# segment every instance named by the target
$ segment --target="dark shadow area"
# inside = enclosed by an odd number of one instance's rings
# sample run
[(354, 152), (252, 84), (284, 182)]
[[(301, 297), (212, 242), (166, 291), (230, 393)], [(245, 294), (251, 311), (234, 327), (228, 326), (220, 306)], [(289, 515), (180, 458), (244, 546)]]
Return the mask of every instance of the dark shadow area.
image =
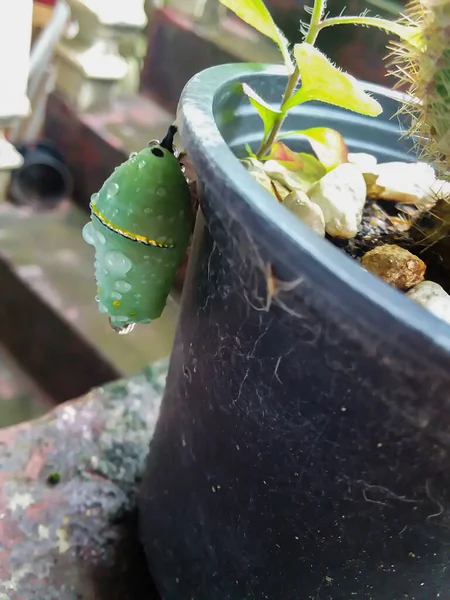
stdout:
[[(91, 587), (95, 590), (95, 600), (160, 600), (146, 563), (144, 553), (138, 538), (138, 525), (137, 510), (121, 516), (117, 539), (111, 542), (112, 547), (111, 554), (111, 561), (93, 567)], [(91, 600), (91, 597), (83, 598), (79, 600)]]

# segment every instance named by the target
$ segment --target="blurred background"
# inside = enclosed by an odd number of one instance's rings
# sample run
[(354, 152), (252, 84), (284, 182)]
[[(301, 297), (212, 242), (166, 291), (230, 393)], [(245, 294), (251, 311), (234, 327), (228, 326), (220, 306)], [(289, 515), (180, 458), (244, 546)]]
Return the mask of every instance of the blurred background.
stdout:
[[(116, 165), (154, 139), (162, 136), (173, 121), (180, 92), (193, 74), (212, 65), (240, 61), (280, 62), (276, 47), (229, 13), (215, 0), (3, 0), (0, 6), (0, 77), (2, 92), (0, 104), (0, 427), (17, 423), (48, 411), (52, 406), (119, 377), (135, 374), (151, 363), (169, 356), (177, 317), (177, 297), (182, 287), (184, 266), (180, 270), (172, 298), (162, 318), (148, 326), (136, 328), (130, 336), (118, 336), (110, 329), (107, 319), (97, 311), (93, 273), (93, 250), (81, 238), (81, 229), (89, 218), (88, 205), (91, 194), (97, 191)], [(318, 46), (343, 68), (358, 78), (390, 86), (383, 59), (390, 38), (380, 30), (343, 27), (325, 30), (320, 36)], [(292, 42), (300, 40), (299, 20), (306, 17), (302, 0), (265, 0), (277, 23)], [(329, 13), (338, 15), (346, 4), (348, 14), (369, 10), (374, 14), (395, 19), (404, 8), (401, 0), (329, 0)]]

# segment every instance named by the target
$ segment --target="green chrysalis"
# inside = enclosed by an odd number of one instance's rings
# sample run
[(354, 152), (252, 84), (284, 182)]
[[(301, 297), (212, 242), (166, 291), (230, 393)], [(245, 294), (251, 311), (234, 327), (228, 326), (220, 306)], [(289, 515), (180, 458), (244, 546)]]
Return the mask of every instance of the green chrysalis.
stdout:
[(130, 155), (129, 159), (117, 167), (98, 192), (91, 196), (91, 219), (83, 229), (84, 240), (95, 248), (95, 274), (98, 290), (96, 299), (101, 313), (108, 315), (112, 327), (120, 333), (127, 333), (137, 324), (149, 323), (160, 316), (164, 308), (178, 269), (186, 252), (192, 229), (190, 191), (173, 146), (173, 138), (177, 128), (172, 125), (162, 143), (153, 142), (146, 148)]

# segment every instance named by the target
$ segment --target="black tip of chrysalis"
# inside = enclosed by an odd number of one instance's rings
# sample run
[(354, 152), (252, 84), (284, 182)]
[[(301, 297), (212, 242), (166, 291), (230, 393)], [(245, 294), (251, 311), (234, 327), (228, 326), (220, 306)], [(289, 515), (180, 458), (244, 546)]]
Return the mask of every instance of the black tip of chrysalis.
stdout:
[(174, 153), (174, 149), (173, 145), (174, 137), (177, 132), (177, 128), (175, 125), (171, 125), (169, 128), (167, 133), (163, 140), (161, 141), (160, 146), (166, 149), (172, 153), (173, 154)]

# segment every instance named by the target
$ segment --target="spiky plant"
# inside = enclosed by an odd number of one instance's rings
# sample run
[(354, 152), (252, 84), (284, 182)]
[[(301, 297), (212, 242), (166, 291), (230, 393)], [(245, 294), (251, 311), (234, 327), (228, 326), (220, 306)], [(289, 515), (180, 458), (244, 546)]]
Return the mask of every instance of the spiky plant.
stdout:
[(405, 19), (408, 24), (414, 23), (419, 26), (417, 34), (411, 39), (393, 44), (390, 55), (391, 73), (397, 77), (398, 85), (406, 88), (413, 99), (401, 109), (410, 114), (412, 123), (408, 135), (414, 136), (421, 158), (435, 165), (448, 179), (450, 168), (450, 0), (412, 0), (407, 7)]

